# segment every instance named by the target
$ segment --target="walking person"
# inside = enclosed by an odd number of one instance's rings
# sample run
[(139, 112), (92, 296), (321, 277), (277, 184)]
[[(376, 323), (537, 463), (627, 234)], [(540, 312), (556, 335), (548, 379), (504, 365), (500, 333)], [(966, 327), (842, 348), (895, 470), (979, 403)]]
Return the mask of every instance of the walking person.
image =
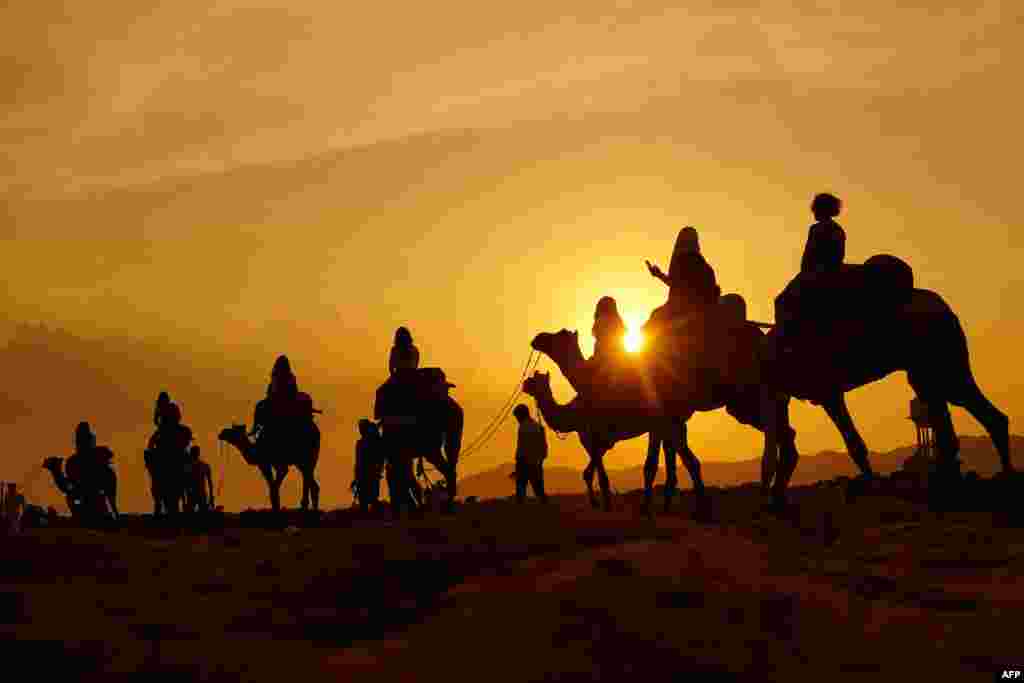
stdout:
[(543, 463), (548, 453), (545, 427), (531, 417), (528, 407), (524, 404), (518, 404), (512, 413), (519, 423), (515, 456), (516, 476), (516, 497), (518, 504), (525, 501), (527, 483), (531, 486), (536, 497), (542, 502), (547, 502), (543, 478)]

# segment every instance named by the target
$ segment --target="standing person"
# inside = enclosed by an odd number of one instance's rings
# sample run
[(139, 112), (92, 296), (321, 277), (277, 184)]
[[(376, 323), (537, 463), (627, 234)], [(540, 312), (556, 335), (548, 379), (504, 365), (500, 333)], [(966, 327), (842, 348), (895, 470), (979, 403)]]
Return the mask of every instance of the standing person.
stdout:
[(212, 470), (209, 464), (202, 460), (200, 446), (194, 445), (189, 449), (186, 464), (187, 477), (186, 506), (189, 512), (206, 512), (214, 509), (215, 504), (214, 493), (214, 488), (212, 480)]
[(841, 270), (845, 256), (846, 235), (844, 230), (834, 219), (841, 213), (842, 203), (838, 197), (822, 192), (814, 197), (811, 204), (811, 210), (816, 222), (809, 228), (808, 236), (802, 256), (800, 272), (775, 300), (775, 308), (778, 342), (783, 349), (801, 333), (805, 322), (815, 317), (815, 301), (822, 298), (828, 286)]
[(547, 458), (548, 449), (544, 427), (531, 417), (528, 408), (525, 404), (520, 404), (515, 407), (513, 413), (519, 423), (515, 456), (516, 476), (516, 497), (518, 504), (525, 501), (527, 483), (531, 485), (537, 498), (543, 502), (547, 502), (543, 479), (543, 461)]
[(352, 490), (363, 513), (368, 512), (372, 508), (375, 512), (379, 506), (380, 484), (384, 466), (384, 457), (383, 444), (378, 425), (369, 419), (361, 419), (358, 424), (360, 436), (356, 443), (354, 477), (352, 484)]
[(414, 344), (410, 331), (406, 327), (402, 326), (397, 329), (394, 336), (394, 344), (391, 349), (389, 357), (389, 374), (393, 375), (398, 369), (418, 369), (420, 360), (418, 348)]

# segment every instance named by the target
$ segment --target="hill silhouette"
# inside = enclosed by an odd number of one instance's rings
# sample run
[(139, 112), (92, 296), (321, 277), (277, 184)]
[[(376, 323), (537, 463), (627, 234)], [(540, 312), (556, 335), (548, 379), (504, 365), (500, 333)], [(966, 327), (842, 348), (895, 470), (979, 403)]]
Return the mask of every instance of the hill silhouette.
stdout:
[[(812, 455), (802, 455), (793, 479), (794, 485), (805, 485), (842, 476), (854, 476), (858, 473), (847, 453), (828, 450)], [(725, 487), (760, 481), (760, 459), (751, 459), (736, 461), (715, 461), (704, 459), (702, 463), (702, 474), (707, 485)], [(460, 494), (476, 496), (481, 499), (509, 497), (514, 494), (514, 483), (508, 478), (514, 468), (510, 463), (460, 480)], [(1000, 471), (998, 457), (988, 437), (961, 436), (961, 457), (964, 473), (973, 470), (988, 478)], [(555, 494), (578, 494), (583, 492), (582, 469), (554, 466), (545, 468), (545, 490)], [(905, 446), (890, 451), (870, 454), (872, 465), (877, 473), (887, 475), (900, 468), (903, 462), (913, 454), (915, 446)], [(607, 470), (613, 486), (620, 492), (641, 488), (643, 480), (643, 463), (633, 467)], [(680, 485), (690, 489), (691, 483), (683, 465), (679, 462), (677, 468)], [(1024, 436), (1011, 436), (1011, 452), (1019, 453), (1024, 446)], [(657, 483), (663, 483), (665, 475), (664, 462), (662, 457)]]

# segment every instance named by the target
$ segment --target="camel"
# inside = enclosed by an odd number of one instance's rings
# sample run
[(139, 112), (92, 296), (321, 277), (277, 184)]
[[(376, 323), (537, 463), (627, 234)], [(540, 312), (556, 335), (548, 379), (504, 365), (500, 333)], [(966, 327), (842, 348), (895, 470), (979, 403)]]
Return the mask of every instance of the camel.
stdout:
[[(586, 410), (578, 396), (567, 404), (558, 404), (553, 395), (550, 384), (550, 373), (535, 372), (533, 376), (526, 379), (523, 385), (523, 392), (534, 399), (543, 418), (550, 428), (563, 433), (575, 432), (588, 455), (590, 460), (583, 474), (591, 505), (596, 508), (601, 506), (593, 487), (593, 480), (596, 472), (601, 490), (603, 505), (606, 510), (611, 508), (610, 482), (604, 466), (603, 455), (610, 449), (601, 446), (605, 438), (613, 443), (649, 434), (649, 452), (645, 467), (644, 491), (645, 495), (644, 510), (649, 511), (658, 464), (660, 445), (665, 444), (667, 477), (665, 492), (665, 508), (668, 512), (677, 482), (675, 476), (675, 458), (677, 444), (681, 439), (685, 444), (685, 435), (674, 439), (673, 434), (685, 429), (685, 424), (668, 418), (657, 422), (648, 421), (635, 427), (617, 428), (612, 435), (603, 434), (599, 437), (596, 430), (589, 425), (586, 419)], [(682, 455), (699, 496), (704, 490), (699, 464), (688, 450), (683, 450)]]
[(850, 456), (867, 482), (875, 476), (868, 459), (868, 448), (855, 426), (844, 399), (845, 393), (883, 378), (896, 371), (905, 371), (911, 388), (926, 407), (932, 421), (941, 476), (956, 475), (959, 470), (959, 443), (950, 417), (949, 404), (966, 409), (987, 432), (999, 456), (1003, 474), (1014, 472), (1010, 457), (1008, 417), (989, 401), (978, 386), (971, 370), (967, 340), (958, 317), (940, 295), (930, 290), (909, 287), (906, 296), (869, 317), (834, 320), (827, 329), (812, 332), (795, 340), (794, 348), (788, 352), (779, 352), (775, 329), (767, 335), (762, 351), (763, 372), (767, 380), (781, 392), (821, 406), (841, 434)]
[(115, 471), (108, 465), (96, 470), (98, 476), (96, 481), (85, 483), (72, 481), (65, 474), (63, 457), (53, 456), (46, 458), (41, 466), (50, 472), (58, 490), (65, 495), (68, 507), (73, 517), (81, 520), (104, 519), (111, 514), (115, 520), (120, 517), (116, 502), (117, 480)]
[[(658, 469), (659, 449), (664, 445), (666, 460), (665, 511), (669, 512), (677, 487), (675, 456), (679, 454), (691, 478), (697, 498), (697, 516), (705, 519), (710, 511), (701, 474), (700, 462), (688, 445), (687, 422), (695, 411), (675, 417), (625, 417), (621, 422), (616, 420), (610, 429), (596, 429), (587, 423), (588, 411), (578, 396), (567, 404), (561, 405), (554, 400), (549, 373), (536, 372), (524, 382), (523, 391), (534, 398), (542, 415), (551, 428), (561, 432), (576, 432), (591, 461), (583, 473), (592, 505), (597, 506), (597, 500), (592, 487), (593, 471), (597, 470), (605, 509), (610, 509), (610, 484), (603, 463), (604, 455), (615, 442), (649, 434), (648, 453), (644, 468), (644, 512), (650, 514), (654, 482)], [(789, 480), (798, 458), (795, 442), (795, 433), (788, 425), (788, 400), (775, 405), (778, 411), (775, 429), (781, 440), (780, 445), (786, 457), (786, 470), (778, 479), (773, 494), (776, 505), (780, 505), (784, 490), (781, 483)], [(710, 408), (724, 407), (739, 421), (764, 431), (760, 417), (759, 397), (755, 391), (738, 392), (730, 402)], [(565, 330), (555, 335), (562, 339), (576, 338)], [(769, 435), (767, 448), (772, 448)]]
[(176, 515), (183, 507), (186, 482), (184, 452), (174, 449), (149, 448), (144, 453), (144, 462), (151, 481), (150, 491), (154, 502), (154, 517), (165, 515)]
[[(755, 334), (735, 335), (734, 353), (714, 385), (700, 388), (684, 387), (686, 400), (658, 401), (648, 399), (657, 391), (642, 372), (635, 375), (643, 386), (640, 410), (627, 409), (620, 419), (603, 411), (598, 418), (591, 413), (591, 419), (607, 425), (599, 428), (584, 427), (579, 437), (599, 474), (607, 509), (610, 494), (605, 492), (606, 477), (601, 462), (604, 453), (617, 441), (648, 433), (663, 440), (668, 449), (680, 454), (694, 484), (699, 514), (706, 513), (699, 462), (687, 443), (686, 423), (694, 412), (706, 412), (724, 407), (738, 422), (754, 427), (764, 434), (762, 486), (766, 491), (771, 484), (772, 505), (779, 508), (785, 504), (785, 492), (799, 457), (788, 415), (789, 397), (760, 382), (760, 351), (762, 335), (758, 330)], [(596, 388), (601, 380), (581, 353), (577, 332), (538, 333), (530, 346), (551, 358), (577, 391)], [(566, 411), (575, 401), (559, 410), (550, 394), (549, 379), (535, 375), (529, 387), (524, 384), (524, 391), (543, 401), (555, 421), (552, 428), (568, 431), (579, 431), (581, 413), (585, 417), (590, 411), (582, 406)], [(645, 468), (645, 509), (649, 511), (649, 503), (657, 468), (657, 449), (651, 445)], [(666, 509), (674, 489), (674, 459), (667, 453), (668, 480), (666, 484)], [(722, 299), (724, 313), (733, 313), (737, 300), (745, 311), (742, 299), (735, 295), (728, 295)], [(754, 331), (743, 315), (742, 320), (747, 332)], [(547, 421), (549, 415), (538, 405)]]
[(412, 461), (421, 456), (444, 476), (449, 507), (455, 501), (457, 490), (457, 466), (462, 444), (464, 413), (458, 402), (447, 393), (453, 385), (447, 382), (442, 371), (436, 368), (423, 368), (414, 370), (402, 370), (378, 388), (375, 398), (374, 417), (381, 422), (386, 446), (390, 451), (397, 444), (402, 453), (388, 453), (392, 463), (389, 467), (389, 490), (393, 505), (397, 503), (395, 491), (403, 486), (400, 480), (408, 478)]
[[(894, 297), (895, 302), (865, 318), (852, 317), (833, 321), (827, 331), (804, 335), (789, 353), (778, 352), (775, 330), (764, 337), (757, 355), (762, 399), (762, 415), (777, 409), (781, 415), (790, 396), (822, 406), (842, 436), (851, 459), (861, 472), (861, 480), (869, 482), (875, 477), (868, 459), (868, 448), (857, 431), (844, 400), (845, 393), (901, 370), (906, 371), (909, 383), (932, 417), (942, 477), (958, 474), (958, 442), (949, 413), (949, 403), (964, 408), (984, 427), (997, 451), (1004, 475), (1014, 471), (1010, 458), (1008, 418), (987, 399), (975, 381), (970, 366), (967, 341), (958, 317), (937, 292), (907, 286), (903, 297)], [(532, 346), (552, 357), (573, 386), (589, 382), (575, 336), (563, 330), (557, 335), (538, 335)], [(767, 435), (762, 464), (762, 487), (771, 484), (773, 503), (781, 504), (796, 462), (795, 452), (785, 453), (788, 447)], [(699, 410), (707, 409), (710, 400), (683, 377), (668, 376), (653, 390), (661, 396), (683, 395)], [(660, 402), (641, 402), (635, 406), (638, 415), (661, 419), (679, 408), (668, 409)], [(909, 267), (897, 258), (881, 255), (868, 260), (903, 269), (909, 274)]]
[(263, 435), (255, 442), (250, 439), (245, 424), (237, 424), (220, 431), (218, 439), (232, 445), (239, 451), (246, 463), (257, 467), (268, 485), (272, 510), (276, 512), (280, 511), (280, 488), (291, 466), (297, 467), (301, 473), (303, 486), (301, 509), (308, 509), (311, 501), (314, 512), (319, 510), (319, 497), (320, 487), (315, 478), (315, 469), (318, 461), (320, 446), (320, 431), (316, 424), (311, 422), (306, 433), (295, 434), (295, 441), (283, 443), (266, 443)]

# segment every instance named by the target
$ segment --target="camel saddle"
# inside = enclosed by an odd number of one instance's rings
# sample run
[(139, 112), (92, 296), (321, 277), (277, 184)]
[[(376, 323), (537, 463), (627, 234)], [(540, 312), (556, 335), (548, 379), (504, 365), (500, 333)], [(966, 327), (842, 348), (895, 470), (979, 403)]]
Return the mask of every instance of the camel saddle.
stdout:
[(909, 301), (914, 288), (913, 271), (907, 263), (894, 256), (882, 254), (873, 256), (862, 264), (844, 264), (837, 273), (803, 273), (794, 278), (779, 297), (779, 301), (792, 308), (799, 319), (816, 321), (873, 318), (888, 314)]
[(443, 390), (454, 385), (449, 384), (444, 373), (440, 368), (417, 368), (415, 369), (398, 369), (376, 390), (374, 408), (374, 419), (389, 421), (389, 418), (397, 422), (405, 421), (411, 424), (430, 406), (438, 404), (438, 397), (444, 395)]

